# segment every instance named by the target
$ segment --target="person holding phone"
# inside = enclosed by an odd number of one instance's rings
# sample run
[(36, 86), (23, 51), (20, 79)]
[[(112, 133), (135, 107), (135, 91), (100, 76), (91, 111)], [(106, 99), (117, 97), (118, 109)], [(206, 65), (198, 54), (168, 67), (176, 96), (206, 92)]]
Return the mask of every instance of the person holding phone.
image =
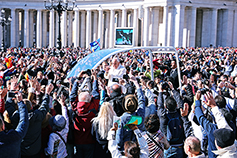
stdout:
[(115, 57), (112, 60), (112, 65), (111, 67), (107, 66), (105, 69), (105, 72), (104, 77), (109, 80), (108, 83), (109, 88), (111, 86), (117, 81), (118, 81), (119, 78), (123, 78), (123, 75), (126, 74), (126, 70), (125, 67), (120, 64), (119, 58)]

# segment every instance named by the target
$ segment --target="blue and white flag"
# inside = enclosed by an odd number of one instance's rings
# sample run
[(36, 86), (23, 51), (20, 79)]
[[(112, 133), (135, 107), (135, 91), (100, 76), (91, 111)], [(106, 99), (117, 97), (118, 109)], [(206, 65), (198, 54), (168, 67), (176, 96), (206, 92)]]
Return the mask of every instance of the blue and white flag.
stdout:
[(93, 52), (94, 52), (98, 50), (100, 50), (100, 38), (95, 41), (90, 43), (92, 53)]

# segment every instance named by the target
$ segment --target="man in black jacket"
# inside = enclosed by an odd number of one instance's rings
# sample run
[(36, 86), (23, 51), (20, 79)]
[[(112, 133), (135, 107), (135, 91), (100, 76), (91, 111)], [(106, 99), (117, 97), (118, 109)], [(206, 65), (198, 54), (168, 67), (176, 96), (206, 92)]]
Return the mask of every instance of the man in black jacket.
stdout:
[(177, 89), (179, 85), (178, 74), (177, 65), (175, 60), (172, 60), (171, 63), (170, 77), (174, 86), (175, 89)]
[(121, 86), (117, 84), (114, 84), (112, 87), (110, 96), (109, 98), (105, 98), (106, 101), (110, 102), (110, 103), (113, 107), (113, 108), (117, 115), (118, 116), (120, 117), (124, 112), (123, 108), (122, 107), (122, 101), (124, 97), (124, 94), (122, 92)]
[(19, 112), (19, 120), (20, 120), (16, 128), (17, 129), (12, 129), (7, 132), (5, 131), (4, 122), (0, 115), (0, 150), (1, 154), (0, 157), (3, 158), (7, 157), (16, 158), (20, 158), (20, 147), (22, 139), (25, 137), (29, 124), (28, 116), (28, 112), (25, 104), (23, 103), (22, 98), (22, 94), (20, 93), (19, 92), (16, 96)]

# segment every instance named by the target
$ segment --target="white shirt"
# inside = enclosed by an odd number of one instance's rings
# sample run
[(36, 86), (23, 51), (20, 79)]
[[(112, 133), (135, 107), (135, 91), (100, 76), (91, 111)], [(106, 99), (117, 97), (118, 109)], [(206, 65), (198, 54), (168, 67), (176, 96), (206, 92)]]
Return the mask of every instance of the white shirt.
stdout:
[[(55, 133), (51, 133), (49, 137), (48, 147), (44, 149), (46, 150), (45, 151), (46, 155), (57, 155), (54, 157), (61, 158), (65, 158), (67, 155), (66, 145), (65, 144), (61, 138)], [(68, 118), (66, 106), (63, 106), (62, 109), (62, 114), (64, 117), (66, 121), (66, 125), (64, 129), (62, 131), (58, 132), (63, 138), (65, 141), (66, 143), (67, 141), (67, 136), (69, 129), (69, 118)]]
[(195, 113), (194, 115), (193, 111), (192, 110), (188, 116), (188, 118), (191, 123), (193, 128), (194, 134), (199, 140), (203, 140), (203, 137), (202, 126), (198, 125), (193, 121)]
[(218, 155), (217, 158), (236, 158), (237, 156), (237, 154), (235, 144), (232, 145), (221, 149), (215, 150), (217, 151), (211, 151), (215, 154)]
[(104, 76), (104, 77), (109, 80), (108, 83), (108, 85), (109, 87), (113, 85), (115, 82), (112, 82), (113, 78), (123, 78), (123, 75), (126, 74), (126, 70), (125, 67), (120, 64), (116, 70), (112, 65), (107, 75), (106, 72)]
[[(218, 155), (217, 158), (235, 158), (237, 157), (236, 148), (235, 144), (232, 145), (221, 149), (215, 150), (217, 151), (211, 151), (215, 154)], [(219, 106), (216, 106), (211, 109), (217, 123), (218, 129), (223, 128), (229, 129), (232, 130), (232, 129), (228, 124), (223, 115), (220, 111), (218, 107)]]

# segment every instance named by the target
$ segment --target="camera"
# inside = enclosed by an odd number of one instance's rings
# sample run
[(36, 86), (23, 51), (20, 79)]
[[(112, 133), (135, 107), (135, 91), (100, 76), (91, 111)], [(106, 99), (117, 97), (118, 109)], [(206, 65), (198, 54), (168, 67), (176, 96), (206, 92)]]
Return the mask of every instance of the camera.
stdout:
[(228, 87), (228, 82), (225, 82), (224, 85), (226, 87)]
[(116, 82), (119, 83), (119, 79), (118, 78), (114, 78), (113, 77), (112, 82)]
[(129, 78), (130, 77), (126, 74), (124, 74), (123, 77), (123, 79), (128, 80)]
[(207, 92), (209, 92), (209, 89), (205, 88), (201, 88), (203, 89), (200, 89), (202, 95), (203, 95)]
[(66, 97), (70, 96), (69, 95), (69, 92), (67, 91), (65, 86), (63, 85), (61, 85), (57, 92), (57, 97), (58, 97), (62, 94)]
[(16, 96), (18, 93), (18, 92), (22, 93), (22, 91), (10, 91), (7, 93), (7, 97), (12, 98), (16, 98)]
[(173, 85), (173, 78), (169, 76), (167, 78), (166, 76), (164, 80), (168, 82), (171, 82)]
[(97, 77), (101, 77), (99, 78), (104, 79), (104, 72), (103, 71), (99, 71), (97, 75)]
[(10, 91), (9, 90), (8, 95), (7, 97), (11, 98), (15, 98), (17, 93), (13, 92), (14, 91)]
[(207, 79), (203, 79), (202, 82), (203, 84), (208, 86), (209, 84), (209, 80)]
[(167, 82), (163, 81), (162, 83), (161, 81), (162, 89), (165, 90), (169, 90), (169, 86)]
[(91, 76), (91, 71), (92, 70), (88, 69), (81, 74), (88, 74), (86, 75)]

